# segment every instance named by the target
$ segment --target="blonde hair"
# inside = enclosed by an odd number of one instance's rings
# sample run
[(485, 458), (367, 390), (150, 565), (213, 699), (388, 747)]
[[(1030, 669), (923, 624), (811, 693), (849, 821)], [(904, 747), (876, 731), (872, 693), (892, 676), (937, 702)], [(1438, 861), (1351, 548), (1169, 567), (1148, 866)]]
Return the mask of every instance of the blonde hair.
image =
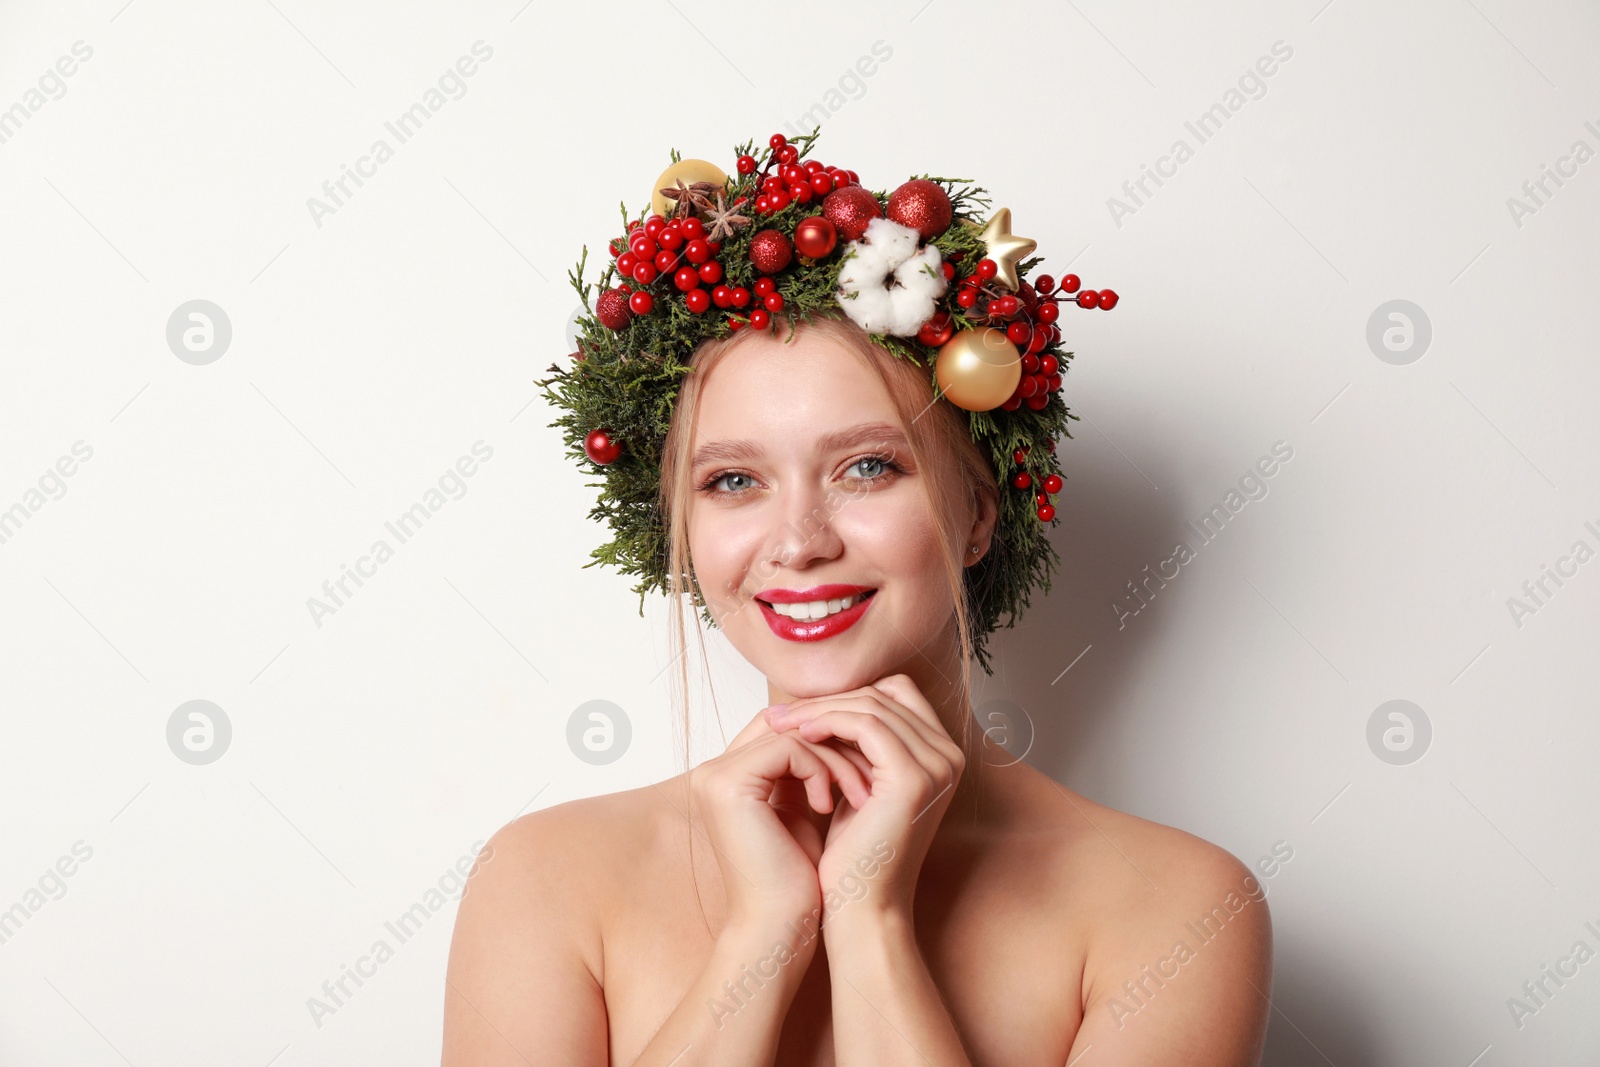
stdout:
[[(941, 542), (961, 653), (960, 704), (965, 709), (970, 701), (974, 606), (1000, 570), (1008, 564), (1006, 547), (997, 533), (988, 551), (976, 564), (966, 565), (968, 528), (962, 524), (976, 514), (979, 492), (994, 496), (998, 516), (998, 477), (992, 462), (972, 438), (965, 413), (947, 402), (934, 403), (931, 370), (874, 342), (862, 328), (840, 314), (824, 312), (793, 323), (775, 315), (779, 338), (790, 344), (801, 332), (824, 339), (857, 356), (881, 381), (895, 409), (908, 443), (915, 469), (928, 475), (920, 479)], [(761, 332), (747, 328), (700, 344), (687, 361), (692, 370), (683, 377), (663, 449), (659, 502), (666, 519), (668, 596), (677, 609), (671, 612), (672, 649), (680, 665), (677, 692), (685, 771), (689, 770), (691, 732), (689, 712), (685, 593), (692, 593), (698, 607), (704, 603), (690, 560), (687, 519), (694, 495), (690, 464), (702, 390), (707, 375), (727, 354)], [(967, 754), (969, 773), (981, 762), (973, 717), (968, 713), (955, 740)], [(702, 667), (709, 673), (703, 632), (695, 626)]]

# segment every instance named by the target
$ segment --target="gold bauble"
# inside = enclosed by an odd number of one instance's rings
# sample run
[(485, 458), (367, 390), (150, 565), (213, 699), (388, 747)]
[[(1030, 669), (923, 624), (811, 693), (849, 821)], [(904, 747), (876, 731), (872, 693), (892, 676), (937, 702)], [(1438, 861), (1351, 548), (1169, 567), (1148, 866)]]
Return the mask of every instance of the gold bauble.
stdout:
[(1001, 208), (995, 211), (980, 235), (986, 246), (987, 257), (997, 263), (998, 271), (994, 279), (995, 286), (1014, 291), (1019, 287), (1017, 267), (1022, 259), (1036, 250), (1037, 242), (1032, 239), (1016, 236), (1011, 233), (1011, 213), (1009, 208)]
[(696, 182), (712, 182), (720, 187), (726, 185), (729, 179), (725, 172), (711, 162), (698, 159), (682, 159), (665, 169), (652, 186), (651, 195), (652, 212), (670, 218), (676, 203), (662, 194), (661, 189), (674, 187), (680, 179), (686, 188)]
[(1009, 400), (1019, 384), (1022, 372), (1019, 351), (1002, 330), (991, 327), (957, 331), (953, 338), (939, 349), (935, 367), (935, 375), (943, 396), (956, 406), (972, 411), (991, 411)]

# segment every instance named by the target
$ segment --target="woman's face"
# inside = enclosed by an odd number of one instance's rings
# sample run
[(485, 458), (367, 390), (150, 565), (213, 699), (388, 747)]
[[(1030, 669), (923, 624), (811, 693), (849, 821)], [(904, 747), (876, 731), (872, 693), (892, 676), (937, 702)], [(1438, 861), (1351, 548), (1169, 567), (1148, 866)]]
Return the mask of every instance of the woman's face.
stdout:
[[(941, 550), (921, 482), (926, 475), (914, 467), (895, 409), (880, 380), (852, 352), (804, 327), (790, 344), (785, 331), (748, 338), (724, 355), (705, 378), (692, 450), (689, 543), (696, 574), (713, 616), (733, 646), (783, 694), (800, 698), (854, 689), (901, 670), (920, 651), (934, 648), (954, 619)], [(787, 597), (838, 613), (826, 618), (783, 617), (781, 610), (810, 614), (798, 604), (772, 607)], [(819, 588), (833, 584), (873, 591), (844, 600), (849, 590)]]

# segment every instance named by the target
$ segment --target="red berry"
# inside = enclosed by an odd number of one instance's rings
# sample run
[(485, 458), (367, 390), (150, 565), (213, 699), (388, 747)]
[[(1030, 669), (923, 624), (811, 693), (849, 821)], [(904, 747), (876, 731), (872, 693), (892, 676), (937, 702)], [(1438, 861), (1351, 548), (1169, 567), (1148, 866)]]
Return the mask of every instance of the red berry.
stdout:
[(1035, 330), (1030, 339), (1027, 348), (1029, 354), (1036, 354), (1041, 352), (1047, 345), (1049, 341), (1047, 332), (1043, 328)]
[(1021, 407), (1023, 400), (1019, 397), (1014, 395), (1002, 404), (1001, 409), (1008, 411), (1014, 411)]
[(788, 207), (790, 203), (790, 198), (786, 191), (780, 191), (768, 195), (767, 199), (768, 205), (768, 210), (775, 213)]
[(692, 239), (685, 245), (683, 255), (692, 264), (700, 264), (706, 262), (711, 257), (711, 251), (706, 241), (699, 239)]
[(750, 325), (759, 330), (763, 330), (768, 328), (770, 324), (770, 315), (767, 310), (758, 308), (754, 310), (750, 313), (749, 320)]
[(1024, 463), (1028, 453), (1028, 449), (1024, 447), (1014, 451), (1013, 455), (1013, 459), (1016, 464), (1020, 465)]
[(651, 214), (645, 221), (643, 229), (645, 234), (653, 239), (666, 227), (666, 221), (664, 217), (656, 214)]
[(996, 262), (991, 259), (986, 258), (979, 261), (976, 270), (977, 276), (983, 281), (987, 281), (993, 279), (996, 275), (998, 271), (998, 266)]
[(1050, 494), (1054, 494), (1059, 493), (1063, 485), (1063, 479), (1058, 475), (1052, 474), (1047, 476), (1044, 483), (1045, 491)]
[(1029, 342), (1032, 332), (1031, 327), (1024, 321), (1014, 321), (1007, 326), (1006, 333), (1009, 340), (1015, 345), (1025, 345)]
[(804, 164), (804, 168), (808, 175), (824, 171), (828, 169), (819, 161), (815, 160), (809, 160)]
[(662, 249), (669, 250), (677, 250), (684, 242), (684, 236), (679, 228), (669, 228), (662, 231), (657, 237), (657, 242)]
[(634, 265), (633, 278), (639, 285), (647, 285), (653, 282), (657, 275), (657, 271), (653, 264), (646, 262), (641, 262)]
[(736, 165), (737, 172), (741, 175), (747, 175), (753, 173), (756, 168), (756, 162), (753, 156), (747, 155), (742, 155), (738, 157)]
[(755, 295), (763, 297), (775, 291), (775, 282), (769, 277), (759, 277), (755, 282), (753, 288)]
[(1069, 295), (1077, 292), (1081, 284), (1080, 278), (1073, 274), (1067, 274), (1061, 280), (1061, 291)]
[(1077, 295), (1077, 305), (1083, 308), (1094, 308), (1098, 302), (1098, 293), (1094, 290), (1084, 290)]
[(787, 143), (787, 139), (785, 135), (781, 133), (774, 133), (769, 140), (769, 147), (774, 150), (782, 149)]
[(1011, 482), (1012, 486), (1018, 489), (1026, 489), (1030, 487), (1032, 483), (1031, 477), (1026, 471), (1017, 473), (1013, 478)]
[(682, 220), (681, 231), (686, 240), (691, 241), (702, 238), (705, 232), (704, 227), (700, 219), (692, 216)]
[(750, 303), (751, 295), (749, 290), (745, 287), (739, 286), (732, 289), (731, 298), (734, 306), (741, 309)]
[(684, 292), (698, 288), (700, 280), (699, 275), (694, 268), (686, 266), (678, 270), (674, 277), (674, 283), (677, 289)]
[(640, 233), (630, 238), (629, 249), (638, 260), (652, 260), (657, 253), (658, 247), (655, 241), (647, 235)]
[(757, 213), (766, 213), (769, 209), (769, 195), (764, 193), (757, 196), (754, 203), (754, 207)]
[(1040, 410), (1047, 406), (1049, 399), (1049, 394), (1046, 392), (1039, 392), (1024, 401), (1031, 410)]
[(1047, 274), (1042, 274), (1037, 277), (1033, 284), (1037, 293), (1041, 295), (1047, 295), (1054, 291), (1055, 286), (1055, 282), (1052, 276)]
[(698, 276), (701, 282), (710, 285), (720, 282), (723, 277), (723, 268), (720, 262), (713, 260), (700, 265), (698, 269)]
[(758, 192), (769, 194), (784, 189), (787, 185), (778, 174), (770, 174), (763, 178)]
[(676, 269), (679, 258), (677, 254), (664, 250), (658, 253), (654, 261), (654, 265), (658, 273), (667, 273)]
[(810, 202), (813, 198), (814, 194), (813, 190), (809, 184), (802, 183), (792, 187), (789, 194), (792, 202), (800, 204), (805, 204)]
[(695, 314), (702, 314), (707, 310), (711, 302), (710, 298), (704, 289), (694, 288), (686, 293), (685, 302), (690, 311)]
[(941, 270), (947, 282), (953, 280), (955, 273), (955, 265), (947, 261), (941, 264)]
[(780, 312), (784, 306), (784, 300), (781, 294), (777, 292), (773, 292), (766, 295), (762, 300), (767, 311), (774, 313)]
[(639, 260), (631, 252), (625, 252), (617, 257), (616, 266), (618, 271), (626, 277), (631, 277), (634, 267)]
[(584, 441), (584, 452), (594, 462), (601, 465), (608, 464), (616, 460), (621, 454), (621, 446), (611, 437), (611, 431), (604, 429), (594, 429), (587, 434)]
[(633, 292), (629, 299), (629, 306), (631, 311), (638, 315), (647, 315), (653, 310), (653, 298), (650, 293), (641, 290)]
[(1106, 289), (1099, 292), (1098, 307), (1107, 311), (1116, 306), (1119, 298), (1117, 293), (1112, 290)]
[(1048, 325), (1056, 322), (1059, 316), (1059, 307), (1056, 302), (1047, 300), (1040, 304), (1035, 314), (1038, 321), (1042, 324)]
[(1062, 375), (1058, 373), (1048, 376), (1048, 390), (1052, 393), (1060, 390), (1063, 380)]
[(998, 304), (998, 313), (1003, 317), (1008, 318), (1016, 314), (1018, 307), (1018, 298), (1010, 294), (1004, 294), (993, 303)]
[(732, 288), (725, 284), (715, 285), (710, 297), (718, 308), (727, 308), (732, 306)]
[(977, 297), (976, 292), (971, 289), (963, 288), (957, 293), (956, 300), (959, 306), (970, 309), (975, 305)]
[(738, 319), (730, 316), (727, 320), (727, 324), (731, 330), (737, 330), (741, 328), (745, 325), (744, 320)]
[(719, 254), (722, 249), (722, 244), (716, 241), (708, 240), (707, 245), (712, 255), (715, 256)]
[(824, 196), (834, 189), (834, 180), (825, 173), (815, 173), (810, 176), (810, 185), (816, 196)]
[(793, 163), (797, 161), (799, 157), (798, 150), (792, 145), (786, 144), (778, 149), (777, 157), (780, 163)]
[(1024, 375), (1030, 375), (1038, 373), (1040, 366), (1039, 358), (1035, 355), (1026, 353), (1021, 356), (1021, 361), (1022, 370)]
[(1055, 518), (1056, 510), (1052, 505), (1046, 504), (1038, 507), (1038, 516), (1042, 522), (1050, 522)]
[(953, 318), (947, 310), (940, 308), (919, 328), (918, 341), (929, 348), (939, 348), (949, 341), (954, 331)]
[(1055, 356), (1049, 355), (1040, 356), (1040, 372), (1048, 377), (1056, 373), (1058, 366), (1058, 361)]
[(627, 248), (627, 238), (615, 238), (609, 244), (609, 249), (614, 258), (626, 252)]

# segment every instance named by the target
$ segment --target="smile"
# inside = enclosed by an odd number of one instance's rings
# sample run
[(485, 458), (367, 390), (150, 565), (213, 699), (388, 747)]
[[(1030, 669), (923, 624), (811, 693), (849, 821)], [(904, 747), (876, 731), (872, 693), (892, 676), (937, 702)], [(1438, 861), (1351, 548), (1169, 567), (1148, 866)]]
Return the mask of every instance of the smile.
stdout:
[(847, 630), (859, 620), (876, 594), (876, 589), (831, 599), (793, 603), (771, 603), (757, 599), (767, 624), (777, 636), (790, 641), (817, 641), (832, 637)]

